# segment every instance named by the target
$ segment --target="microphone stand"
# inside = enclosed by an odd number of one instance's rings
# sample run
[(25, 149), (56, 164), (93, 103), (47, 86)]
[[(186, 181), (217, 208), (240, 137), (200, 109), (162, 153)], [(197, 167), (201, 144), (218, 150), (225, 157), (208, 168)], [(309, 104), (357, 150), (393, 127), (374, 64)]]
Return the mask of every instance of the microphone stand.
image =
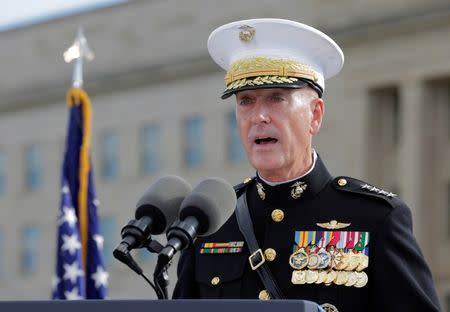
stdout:
[(166, 234), (168, 242), (165, 247), (158, 247), (158, 257), (157, 264), (154, 271), (154, 283), (167, 299), (167, 287), (169, 283), (169, 279), (167, 271), (172, 263), (172, 259), (176, 252), (184, 249), (192, 245), (197, 234), (198, 222), (196, 218), (192, 217), (187, 217), (184, 221), (178, 220), (171, 225)]
[(149, 252), (158, 254), (163, 250), (163, 246), (157, 241), (152, 239), (150, 234), (145, 231), (138, 220), (132, 220), (122, 230), (122, 236), (123, 240), (113, 252), (114, 257), (126, 265), (135, 272), (146, 280), (154, 290), (158, 299), (167, 299), (168, 297), (167, 287), (169, 283), (169, 279), (166, 268), (160, 272), (154, 280), (154, 285), (143, 273), (143, 271), (133, 258), (130, 252), (132, 248), (131, 246), (136, 239), (142, 242), (138, 248), (142, 248), (145, 247)]
[[(170, 262), (165, 265), (160, 266), (159, 256), (158, 258), (157, 264), (155, 268), (153, 278), (154, 276), (154, 284), (158, 291), (157, 291), (158, 299), (168, 299), (168, 293), (167, 288), (169, 284), (169, 276), (167, 271), (172, 262)], [(152, 253), (160, 254), (164, 248), (159, 242), (155, 240), (151, 240), (145, 247)], [(158, 295), (159, 291), (160, 295)]]

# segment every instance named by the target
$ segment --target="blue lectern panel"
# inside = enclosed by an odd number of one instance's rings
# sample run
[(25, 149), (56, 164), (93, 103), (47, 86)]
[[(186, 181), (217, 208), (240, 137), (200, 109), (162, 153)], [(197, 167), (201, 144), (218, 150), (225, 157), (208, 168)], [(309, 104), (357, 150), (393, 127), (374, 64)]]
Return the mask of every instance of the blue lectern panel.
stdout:
[(39, 311), (51, 312), (154, 312), (251, 312), (255, 311), (260, 312), (272, 312), (276, 311), (291, 312), (313, 312), (324, 311), (318, 305), (309, 301), (295, 300), (273, 300), (269, 301), (249, 300), (147, 300), (87, 300), (83, 301), (6, 301), (0, 302), (0, 312), (7, 312), (11, 311), (18, 312), (41, 312)]

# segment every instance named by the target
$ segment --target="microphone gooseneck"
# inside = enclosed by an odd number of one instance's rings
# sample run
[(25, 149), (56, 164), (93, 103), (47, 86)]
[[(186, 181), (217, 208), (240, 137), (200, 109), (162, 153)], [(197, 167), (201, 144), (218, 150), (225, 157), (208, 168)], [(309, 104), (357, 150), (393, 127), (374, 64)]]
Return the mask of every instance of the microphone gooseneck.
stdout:
[[(182, 201), (191, 191), (191, 187), (186, 181), (179, 177), (170, 175), (161, 178), (152, 184), (138, 201), (136, 205), (135, 220), (131, 220), (122, 228), (121, 233), (122, 240), (113, 253), (114, 257), (129, 267), (135, 272), (148, 281), (139, 265), (135, 262), (129, 251), (133, 249), (145, 247), (151, 252), (159, 252), (163, 247), (156, 241), (151, 239), (151, 235), (157, 235), (163, 233), (172, 222), (176, 219), (178, 211)], [(150, 283), (160, 299), (164, 298), (164, 291), (158, 289), (151, 283)]]
[(231, 215), (235, 209), (236, 203), (236, 196), (234, 190), (230, 184), (224, 180), (219, 178), (210, 178), (201, 182), (193, 189), (192, 193), (185, 198), (180, 206), (179, 219), (171, 225), (166, 234), (168, 242), (158, 256), (157, 268), (161, 268), (166, 266), (177, 252), (192, 246), (197, 236), (206, 236), (216, 232)]

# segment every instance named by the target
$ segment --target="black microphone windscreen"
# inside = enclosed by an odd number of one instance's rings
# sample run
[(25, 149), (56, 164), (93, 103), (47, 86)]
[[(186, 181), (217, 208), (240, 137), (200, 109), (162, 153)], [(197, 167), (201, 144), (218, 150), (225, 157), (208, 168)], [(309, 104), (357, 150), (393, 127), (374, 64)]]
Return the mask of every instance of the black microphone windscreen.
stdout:
[(136, 204), (135, 218), (138, 219), (145, 216), (150, 216), (153, 221), (150, 234), (157, 235), (166, 231), (167, 227), (175, 221), (181, 204), (184, 199), (192, 190), (191, 186), (182, 178), (174, 175), (169, 175), (159, 179), (153, 183)]
[(236, 206), (236, 195), (232, 186), (224, 180), (219, 178), (210, 178), (201, 182), (195, 187), (190, 195), (185, 198), (180, 207), (180, 220), (184, 220), (186, 217), (193, 216), (197, 218), (199, 222), (199, 227), (197, 231), (199, 236), (206, 236), (212, 234), (218, 230), (232, 214)]

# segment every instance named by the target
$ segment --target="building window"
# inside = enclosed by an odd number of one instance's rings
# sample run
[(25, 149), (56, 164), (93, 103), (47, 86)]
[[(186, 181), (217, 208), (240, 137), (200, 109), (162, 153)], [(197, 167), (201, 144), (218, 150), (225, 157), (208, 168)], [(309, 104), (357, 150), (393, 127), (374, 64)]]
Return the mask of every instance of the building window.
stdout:
[[(450, 82), (448, 82), (447, 85), (447, 92), (448, 96), (447, 97), (446, 114), (446, 121), (443, 121), (446, 123), (447, 131), (447, 137), (450, 141)], [(450, 307), (449, 308), (450, 310)]]
[(450, 182), (448, 182), (447, 189), (447, 212), (448, 214), (447, 219), (447, 224), (448, 236), (450, 239)]
[(100, 218), (100, 229), (102, 234), (104, 238), (103, 249), (103, 253), (106, 267), (112, 264), (113, 258), (113, 252), (116, 243), (120, 241), (120, 237), (118, 237), (119, 233), (117, 229), (116, 219), (112, 216), (104, 216)]
[(450, 294), (447, 294), (446, 299), (447, 311), (450, 312)]
[(186, 167), (191, 168), (196, 168), (200, 166), (203, 162), (203, 119), (200, 117), (194, 117), (185, 120), (184, 125), (184, 145), (185, 143), (184, 152), (184, 160)]
[(401, 129), (400, 106), (399, 89), (395, 86), (376, 89), (371, 90), (369, 94), (371, 107), (370, 118), (374, 132), (375, 140), (372, 142), (378, 142), (394, 148), (399, 145), (401, 138), (400, 129)]
[(6, 186), (7, 180), (6, 171), (7, 167), (6, 160), (6, 153), (2, 150), (0, 148), (0, 195), (6, 192)]
[(43, 168), (41, 150), (39, 146), (35, 144), (32, 144), (26, 147), (26, 186), (29, 191), (35, 191), (39, 189), (42, 185), (43, 181)]
[(367, 129), (366, 147), (368, 152), (367, 162), (369, 178), (375, 184), (387, 189), (391, 185), (397, 185), (396, 176), (391, 173), (392, 169), (384, 164), (396, 164), (398, 157), (399, 149), (402, 139), (401, 128), (402, 130), (401, 121), (402, 104), (400, 101), (400, 92), (398, 86), (394, 85), (380, 88), (370, 89), (368, 93), (368, 104)]
[[(6, 250), (5, 242), (4, 237), (4, 233), (2, 229), (0, 229), (0, 250), (4, 251), (5, 250)], [(3, 276), (4, 272), (4, 257), (5, 253), (3, 252), (1, 253), (0, 254), (0, 276)]]
[(35, 225), (27, 225), (23, 227), (22, 240), (22, 249), (23, 247), (22, 254), (22, 271), (26, 274), (30, 274), (34, 273), (38, 271), (39, 259), (39, 247), (40, 235), (41, 233), (39, 228)]
[(160, 156), (161, 146), (160, 141), (161, 133), (160, 126), (155, 124), (150, 125), (146, 125), (142, 128), (141, 133), (141, 144), (142, 149), (141, 160), (141, 164), (142, 172), (147, 175), (155, 174), (158, 170), (160, 165)]
[(227, 114), (228, 132), (228, 160), (231, 162), (243, 162), (246, 158), (245, 152), (241, 143), (239, 133), (237, 126), (235, 111), (233, 110)]
[(101, 176), (106, 180), (110, 180), (118, 176), (119, 172), (119, 139), (118, 135), (115, 131), (111, 131), (104, 134), (102, 140), (101, 145), (102, 151)]

